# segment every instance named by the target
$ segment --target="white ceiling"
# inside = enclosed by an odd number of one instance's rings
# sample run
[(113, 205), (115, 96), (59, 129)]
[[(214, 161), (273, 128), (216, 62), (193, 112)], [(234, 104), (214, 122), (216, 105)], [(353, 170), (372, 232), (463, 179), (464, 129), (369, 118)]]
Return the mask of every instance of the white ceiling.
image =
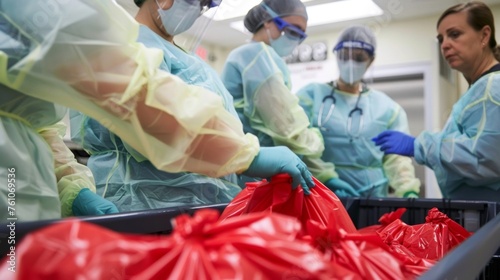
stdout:
[[(468, 2), (463, 0), (373, 0), (384, 12), (384, 14), (376, 17), (337, 23), (308, 27), (307, 31), (308, 35), (312, 35), (341, 29), (352, 24), (358, 24), (379, 22), (386, 23), (403, 19), (407, 19), (434, 15), (438, 15), (451, 6), (463, 2)], [(236, 30), (230, 27), (229, 23), (235, 21), (244, 19), (242, 17), (221, 21), (212, 21), (204, 34), (203, 41), (225, 47), (232, 48), (243, 44), (249, 40), (250, 35)], [(115, 0), (121, 5), (131, 14), (135, 16), (137, 9), (132, 0)], [(357, 1), (355, 0), (312, 0), (303, 4), (309, 6), (336, 1)], [(500, 0), (484, 0), (489, 6), (500, 4)], [(201, 29), (200, 24), (196, 24), (187, 32), (196, 32), (192, 30)], [(244, 0), (231, 0), (232, 4), (239, 1), (243, 2)]]

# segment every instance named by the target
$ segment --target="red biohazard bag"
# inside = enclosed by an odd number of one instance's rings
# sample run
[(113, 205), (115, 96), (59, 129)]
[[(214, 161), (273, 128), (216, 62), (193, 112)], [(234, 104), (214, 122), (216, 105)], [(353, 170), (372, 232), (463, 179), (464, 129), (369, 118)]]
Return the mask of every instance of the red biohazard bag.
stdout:
[(73, 219), (54, 224), (27, 235), (17, 247), (16, 273), (8, 273), (3, 261), (0, 270), (0, 279), (6, 280), (57, 279), (120, 279), (136, 275), (137, 271), (145, 268), (154, 262), (151, 258), (158, 252), (165, 252), (175, 245), (174, 239), (156, 236), (141, 236), (123, 235), (89, 223), (82, 222), (77, 219)]
[(340, 267), (349, 272), (339, 279), (352, 279), (348, 277), (358, 277), (361, 279), (413, 279), (421, 275), (431, 267), (435, 262), (416, 257), (404, 247), (391, 247), (384, 243), (376, 231), (349, 233), (334, 228), (335, 216), (331, 216), (329, 225), (326, 228), (313, 221), (308, 222), (309, 239), (312, 245), (324, 253), (327, 258), (331, 261), (332, 266)]
[[(335, 218), (332, 216), (331, 224), (326, 228), (316, 222), (312, 221), (308, 223), (308, 228), (313, 246), (324, 252), (326, 258), (331, 262), (332, 266), (341, 267), (345, 270), (351, 272), (346, 274), (353, 278), (366, 279), (389, 279), (393, 280), (406, 279), (405, 273), (402, 260), (390, 252), (390, 249), (375, 232), (367, 233), (348, 233), (341, 229), (335, 229), (333, 226)], [(352, 279), (350, 278), (338, 278), (341, 279)]]
[(394, 243), (389, 246), (392, 253), (398, 257), (403, 260), (404, 266), (405, 275), (407, 275), (406, 279), (413, 278), (421, 275), (429, 269), (435, 264), (437, 263), (437, 260), (433, 260), (422, 258), (416, 256), (407, 248), (402, 245)]
[(21, 280), (44, 279), (90, 279), (97, 280), (120, 279), (134, 279), (138, 280), (159, 279), (279, 279), (285, 277), (301, 279), (332, 279), (329, 266), (324, 260), (323, 255), (309, 244), (296, 238), (301, 228), (300, 223), (294, 218), (282, 215), (269, 213), (255, 213), (217, 223), (219, 213), (214, 210), (200, 210), (192, 217), (183, 214), (176, 218), (174, 232), (169, 236), (142, 236), (117, 233), (101, 227), (74, 219), (56, 224), (26, 236), (17, 249), (16, 273), (12, 273), (6, 268), (7, 262), (3, 261), (0, 267), (0, 280), (17, 279)]
[(426, 219), (426, 223), (415, 225), (408, 225), (400, 220), (396, 220), (378, 232), (385, 243), (394, 246), (402, 246), (408, 249), (415, 257), (432, 260), (439, 260), (448, 252), (469, 237), (471, 233), (467, 232), (464, 228), (454, 221), (448, 218), (447, 215), (441, 212), (436, 208), (432, 208), (428, 213)]
[(335, 194), (320, 182), (313, 177), (316, 186), (311, 189), (311, 195), (304, 195), (301, 186), (292, 191), (291, 184), (291, 177), (286, 174), (280, 174), (272, 178), (270, 182), (264, 180), (260, 182), (247, 184), (245, 189), (237, 195), (225, 209), (221, 215), (220, 220), (225, 220), (229, 218), (251, 213), (260, 212), (266, 212), (279, 213), (298, 218), (306, 230), (306, 221), (315, 221), (326, 227), (330, 215), (335, 215), (337, 221), (334, 227), (350, 232), (355, 232), (356, 228), (342, 203)]
[(406, 208), (398, 208), (398, 209), (389, 213), (384, 214), (378, 219), (379, 223), (378, 225), (374, 225), (362, 228), (358, 230), (358, 233), (367, 233), (380, 231), (388, 225), (397, 220), (400, 220), (403, 215), (406, 211)]

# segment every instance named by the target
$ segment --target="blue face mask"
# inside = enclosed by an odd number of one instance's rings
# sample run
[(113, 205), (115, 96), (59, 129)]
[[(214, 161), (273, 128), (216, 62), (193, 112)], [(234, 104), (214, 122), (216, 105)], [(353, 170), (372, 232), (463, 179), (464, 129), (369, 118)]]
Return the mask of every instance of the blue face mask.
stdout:
[(174, 0), (172, 7), (167, 10), (163, 10), (160, 6), (157, 0), (156, 1), (158, 8), (158, 13), (162, 22), (163, 26), (165, 30), (169, 35), (174, 36), (184, 32), (190, 28), (201, 14), (201, 10), (200, 3), (196, 1), (189, 1), (192, 3), (188, 3), (188, 1), (182, 0)]
[(296, 47), (301, 43), (301, 40), (296, 38), (292, 38), (288, 37), (284, 32), (278, 39), (273, 40), (268, 29), (266, 29), (266, 31), (269, 37), (270, 42), (270, 46), (276, 51), (276, 53), (282, 57), (285, 57), (291, 54)]

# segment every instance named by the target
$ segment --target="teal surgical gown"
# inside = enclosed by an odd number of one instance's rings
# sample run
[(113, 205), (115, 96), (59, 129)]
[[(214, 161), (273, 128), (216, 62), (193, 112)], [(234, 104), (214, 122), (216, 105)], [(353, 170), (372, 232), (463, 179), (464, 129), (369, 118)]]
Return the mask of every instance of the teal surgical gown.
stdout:
[(500, 201), (500, 72), (493, 72), (482, 77), (473, 84), (454, 106), (450, 116), (443, 130), (437, 133), (424, 132), (419, 135), (415, 142), (415, 159), (418, 163), (423, 164), (434, 170), (439, 185), (444, 197), (454, 199), (477, 200)]
[[(75, 142), (80, 142), (91, 155), (87, 164), (94, 174), (98, 194), (102, 195), (116, 205), (120, 211), (128, 211), (150, 209), (184, 205), (197, 205), (229, 202), (242, 189), (236, 184), (237, 179), (235, 174), (231, 174), (219, 179), (210, 177), (200, 174), (183, 172), (177, 173), (168, 173), (157, 169), (148, 160), (103, 126), (96, 121), (78, 113), (72, 112), (71, 123), (72, 137)], [(231, 96), (224, 87), (217, 73), (198, 57), (188, 54), (176, 46), (165, 40), (145, 26), (140, 26), (138, 41), (149, 47), (163, 50), (163, 59), (160, 68), (179, 77), (187, 83), (200, 86), (222, 97), (226, 110), (236, 116)]]
[[(358, 106), (363, 111), (361, 127), (359, 115), (354, 115), (350, 133), (348, 133), (348, 115), (354, 107), (359, 96), (335, 90), (336, 105), (330, 118), (324, 119), (321, 130), (325, 143), (325, 150), (321, 158), (326, 163), (334, 163), (339, 178), (350, 184), (354, 188), (364, 197), (387, 197), (389, 185), (395, 190), (395, 194), (401, 197), (410, 192), (419, 193), (420, 181), (414, 176), (414, 168), (410, 158), (397, 155), (384, 156), (383, 152), (370, 140), (383, 131), (390, 129), (409, 133), (409, 128), (406, 113), (401, 107), (384, 93), (374, 90), (367, 90), (361, 93)], [(333, 88), (328, 84), (312, 83), (299, 90), (298, 94), (302, 106), (308, 115), (312, 125), (318, 128), (318, 115), (323, 99), (331, 94)], [(324, 103), (324, 111), (322, 115), (326, 116), (332, 102), (329, 98)], [(324, 173), (320, 164), (316, 173)], [(328, 180), (327, 176), (322, 180)]]
[(252, 42), (234, 49), (229, 55), (221, 75), (223, 83), (234, 98), (234, 105), (243, 124), (245, 132), (251, 133), (258, 136), (261, 146), (268, 146), (283, 145), (288, 147), (297, 154), (319, 157), (324, 149), (323, 139), (319, 130), (310, 126), (307, 116), (299, 104), (298, 98), (290, 92), (291, 82), (288, 68), (284, 60), (269, 46), (262, 42)]

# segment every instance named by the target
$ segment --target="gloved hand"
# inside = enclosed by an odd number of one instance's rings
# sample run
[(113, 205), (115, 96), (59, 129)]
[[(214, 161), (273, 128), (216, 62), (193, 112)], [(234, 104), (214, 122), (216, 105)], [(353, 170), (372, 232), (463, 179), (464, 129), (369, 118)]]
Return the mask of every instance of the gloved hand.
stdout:
[(408, 192), (407, 192), (402, 196), (405, 198), (419, 198), (419, 196), (416, 192), (412, 191)]
[(397, 154), (405, 156), (414, 157), (414, 146), (415, 138), (399, 131), (388, 130), (381, 133), (376, 137), (371, 139), (373, 140), (377, 146), (381, 146), (380, 149), (386, 154)]
[(87, 188), (83, 188), (78, 194), (73, 203), (72, 208), (74, 216), (98, 215), (118, 213), (119, 212), (116, 206), (111, 202), (98, 195)]
[(281, 173), (288, 173), (292, 178), (292, 188), (295, 189), (300, 183), (306, 195), (310, 195), (310, 188), (315, 186), (312, 176), (307, 167), (291, 150), (286, 147), (279, 146), (277, 147), (261, 147), (258, 155), (254, 159), (250, 166), (243, 174), (252, 177), (268, 178)]
[(344, 181), (339, 178), (333, 178), (328, 180), (325, 184), (325, 186), (329, 188), (331, 190), (339, 197), (359, 197), (361, 196), (358, 191), (355, 190), (351, 185)]

